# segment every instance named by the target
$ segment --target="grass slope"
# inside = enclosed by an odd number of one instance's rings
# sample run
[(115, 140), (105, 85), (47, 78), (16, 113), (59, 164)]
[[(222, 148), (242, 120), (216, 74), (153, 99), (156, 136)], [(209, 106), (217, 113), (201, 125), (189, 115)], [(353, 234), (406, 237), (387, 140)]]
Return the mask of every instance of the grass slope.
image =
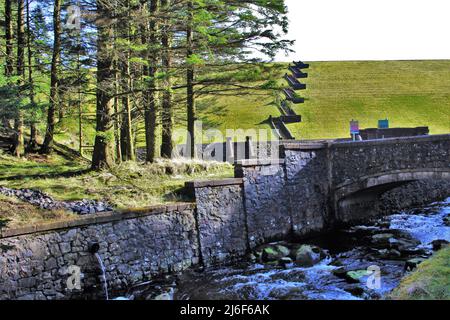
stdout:
[[(308, 90), (300, 92), (307, 99), (305, 104), (295, 106), (295, 111), (303, 116), (303, 123), (288, 126), (297, 139), (343, 138), (349, 136), (349, 120), (358, 119), (362, 127), (376, 127), (379, 119), (390, 118), (392, 127), (406, 127), (429, 126), (432, 134), (450, 133), (450, 60), (438, 61), (366, 61), (344, 62), (311, 62), (308, 79), (300, 79), (308, 85)], [(208, 108), (200, 111), (200, 115), (203, 120), (214, 124), (223, 132), (229, 128), (267, 128), (267, 125), (260, 125), (270, 115), (278, 116), (279, 112), (273, 104), (275, 96), (269, 91), (264, 95), (254, 95), (250, 92), (246, 95), (209, 98)], [(278, 75), (280, 79), (287, 70), (287, 64), (279, 64)]]
[[(309, 78), (299, 80), (308, 85), (307, 90), (298, 93), (306, 98), (305, 104), (295, 105), (294, 110), (303, 117), (303, 123), (287, 125), (297, 139), (328, 139), (349, 137), (349, 121), (353, 119), (359, 120), (362, 128), (376, 127), (379, 119), (389, 118), (392, 127), (406, 127), (429, 126), (432, 134), (450, 133), (450, 60), (429, 60), (427, 61), (361, 61), (339, 62), (310, 62)], [(206, 94), (197, 99), (198, 118), (203, 121), (203, 130), (218, 129), (225, 135), (226, 129), (257, 129), (271, 129), (265, 121), (271, 115), (276, 116), (280, 114), (275, 102), (282, 96), (281, 90), (259, 90), (247, 89), (240, 92), (225, 91), (219, 94)], [(260, 81), (241, 83), (249, 87), (257, 87), (269, 80), (278, 80), (280, 87), (287, 87), (287, 83), (281, 78), (288, 70), (288, 64), (276, 63), (272, 64), (254, 66), (259, 73)], [(78, 149), (78, 124), (76, 115), (68, 116), (57, 128), (56, 140), (73, 148)], [(185, 90), (175, 90), (174, 99), (178, 102), (175, 114), (175, 128), (184, 128), (186, 124), (185, 102)], [(85, 119), (84, 127), (85, 143), (93, 145), (95, 133), (95, 121)], [(145, 146), (143, 123), (136, 125), (139, 129), (137, 141), (139, 147)], [(85, 106), (86, 112), (95, 112), (95, 105), (91, 103)], [(175, 143), (184, 143), (185, 133), (181, 139)], [(220, 86), (214, 89), (231, 89)]]
[(392, 292), (390, 296), (391, 299), (400, 300), (450, 300), (450, 245), (437, 253), (433, 257), (419, 265), (418, 269), (404, 279), (402, 281), (399, 287)]

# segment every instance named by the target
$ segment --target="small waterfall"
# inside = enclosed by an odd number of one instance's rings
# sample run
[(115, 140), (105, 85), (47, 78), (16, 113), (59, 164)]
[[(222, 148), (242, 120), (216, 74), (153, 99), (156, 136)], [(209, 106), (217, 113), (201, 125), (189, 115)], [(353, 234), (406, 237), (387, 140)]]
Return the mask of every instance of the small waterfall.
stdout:
[(104, 291), (106, 300), (109, 300), (108, 287), (107, 281), (106, 278), (106, 270), (103, 262), (99, 253), (95, 253), (95, 257), (96, 257), (99, 264), (102, 272), (102, 276)]

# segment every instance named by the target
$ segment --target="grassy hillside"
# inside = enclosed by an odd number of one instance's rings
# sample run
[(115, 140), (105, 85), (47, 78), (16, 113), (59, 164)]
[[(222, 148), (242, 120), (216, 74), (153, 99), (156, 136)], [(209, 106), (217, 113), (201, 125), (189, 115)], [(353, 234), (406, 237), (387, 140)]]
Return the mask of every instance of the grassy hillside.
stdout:
[[(391, 126), (400, 127), (430, 126), (431, 134), (450, 133), (450, 60), (438, 61), (369, 61), (347, 62), (311, 62), (308, 79), (300, 80), (308, 84), (308, 90), (298, 92), (307, 99), (305, 104), (297, 105), (293, 109), (303, 117), (303, 123), (287, 125), (297, 139), (310, 139), (341, 138), (349, 136), (349, 121), (353, 119), (359, 120), (363, 128), (376, 127), (379, 119), (390, 118)], [(223, 92), (219, 94), (203, 96), (197, 100), (198, 117), (203, 121), (203, 129), (218, 129), (225, 134), (227, 129), (270, 129), (269, 125), (264, 122), (271, 115), (276, 116), (280, 114), (275, 102), (281, 90), (257, 90), (247, 89), (240, 92)], [(282, 78), (287, 71), (288, 64), (272, 64), (257, 67), (262, 75), (260, 81), (243, 84), (249, 87), (257, 87), (272, 79), (279, 79), (279, 86), (288, 86)], [(78, 123), (76, 117), (69, 117), (57, 127), (57, 140), (74, 148), (78, 148)], [(177, 129), (185, 126), (185, 90), (175, 90), (175, 97), (178, 102), (175, 121)], [(85, 143), (94, 144), (95, 122), (91, 120), (84, 125)], [(145, 146), (143, 123), (139, 123), (138, 146)], [(86, 112), (95, 112), (95, 106), (92, 102), (85, 105)]]
[[(311, 139), (349, 137), (349, 120), (358, 119), (363, 127), (376, 127), (378, 119), (390, 118), (391, 126), (402, 127), (429, 126), (432, 134), (450, 133), (450, 59), (441, 61), (391, 61), (329, 62), (312, 62), (308, 72), (310, 76), (305, 81), (309, 88), (301, 93), (307, 98), (306, 104), (295, 106), (295, 111), (303, 116), (304, 123), (289, 125), (289, 128), (297, 139)], [(258, 125), (270, 115), (279, 115), (278, 110), (271, 104), (274, 100), (273, 95), (268, 91), (266, 96), (249, 95), (236, 97), (218, 97), (209, 106), (220, 111), (215, 114), (202, 114), (203, 119), (214, 121), (222, 131), (228, 128), (267, 128), (267, 125)], [(287, 70), (287, 65), (279, 65), (279, 73), (280, 79)]]

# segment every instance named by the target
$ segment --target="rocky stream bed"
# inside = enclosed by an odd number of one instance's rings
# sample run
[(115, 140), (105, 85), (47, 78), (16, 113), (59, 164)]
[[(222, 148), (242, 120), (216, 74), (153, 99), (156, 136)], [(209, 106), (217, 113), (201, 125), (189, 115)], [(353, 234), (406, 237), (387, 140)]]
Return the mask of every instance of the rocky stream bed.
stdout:
[(198, 271), (190, 271), (133, 287), (120, 299), (153, 300), (198, 300), (202, 299), (241, 300), (299, 300), (327, 300), (382, 299), (397, 286), (402, 278), (450, 241), (450, 198), (446, 201), (398, 213), (378, 219), (366, 224), (336, 231), (326, 235), (300, 243), (279, 242), (262, 246), (241, 262), (231, 266), (219, 267)]

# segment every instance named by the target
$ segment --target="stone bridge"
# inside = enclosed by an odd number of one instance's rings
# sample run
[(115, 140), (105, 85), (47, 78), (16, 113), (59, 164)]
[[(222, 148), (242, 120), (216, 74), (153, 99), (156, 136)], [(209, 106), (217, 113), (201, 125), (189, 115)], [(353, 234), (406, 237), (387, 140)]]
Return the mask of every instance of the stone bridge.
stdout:
[(376, 214), (377, 203), (380, 196), (387, 191), (411, 182), (421, 180), (450, 180), (450, 135), (416, 137), (356, 142), (334, 143), (328, 146), (328, 152), (330, 188), (334, 211), (340, 221), (357, 220), (362, 210), (368, 214)]
[(252, 247), (273, 240), (284, 239), (288, 236), (305, 237), (334, 227), (339, 224), (352, 223), (365, 220), (380, 213), (381, 196), (388, 191), (421, 179), (431, 185), (419, 195), (424, 199), (433, 201), (435, 182), (443, 182), (439, 195), (450, 196), (450, 135), (441, 135), (354, 142), (325, 141), (321, 142), (296, 142), (284, 143), (281, 148), (281, 160), (265, 161), (248, 160), (240, 162), (235, 168), (235, 178), (222, 181), (210, 181), (194, 182), (188, 185), (195, 194), (199, 227), (205, 236), (201, 240), (201, 245), (205, 252), (222, 252), (222, 256), (229, 256), (231, 252), (244, 252), (244, 247)]

